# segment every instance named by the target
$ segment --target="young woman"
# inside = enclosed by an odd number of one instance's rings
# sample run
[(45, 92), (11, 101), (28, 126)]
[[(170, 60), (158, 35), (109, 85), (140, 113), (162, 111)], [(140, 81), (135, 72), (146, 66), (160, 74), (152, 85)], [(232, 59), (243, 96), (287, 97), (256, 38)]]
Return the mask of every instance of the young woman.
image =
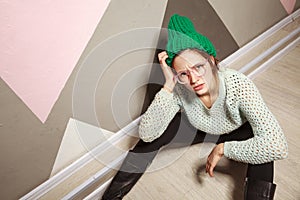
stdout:
[(171, 17), (168, 27), (169, 35), (166, 51), (159, 53), (158, 57), (165, 79), (165, 83), (161, 90), (157, 93), (152, 103), (142, 117), (139, 129), (140, 140), (134, 148), (130, 150), (120, 169), (103, 195), (102, 199), (121, 199), (128, 193), (145, 171), (156, 155), (159, 149), (164, 146), (177, 147), (186, 146), (203, 142), (212, 142), (217, 143), (207, 158), (206, 171), (210, 176), (214, 176), (213, 170), (222, 156), (240, 162), (248, 163), (244, 195), (247, 200), (273, 199), (276, 186), (273, 182), (274, 166), (274, 160), (287, 158), (287, 143), (281, 128), (276, 120), (265, 104), (260, 94), (252, 81), (242, 74), (236, 71), (228, 69), (219, 70), (216, 58), (216, 51), (209, 39), (197, 32), (192, 23), (188, 18), (176, 14)]

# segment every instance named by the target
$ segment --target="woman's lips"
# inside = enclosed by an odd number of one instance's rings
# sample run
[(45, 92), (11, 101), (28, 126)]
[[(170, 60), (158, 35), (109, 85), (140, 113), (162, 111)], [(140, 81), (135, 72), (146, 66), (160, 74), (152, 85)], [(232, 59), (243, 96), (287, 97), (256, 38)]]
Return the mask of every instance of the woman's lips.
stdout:
[(204, 87), (204, 83), (198, 85), (194, 87), (193, 86), (194, 91), (202, 90)]

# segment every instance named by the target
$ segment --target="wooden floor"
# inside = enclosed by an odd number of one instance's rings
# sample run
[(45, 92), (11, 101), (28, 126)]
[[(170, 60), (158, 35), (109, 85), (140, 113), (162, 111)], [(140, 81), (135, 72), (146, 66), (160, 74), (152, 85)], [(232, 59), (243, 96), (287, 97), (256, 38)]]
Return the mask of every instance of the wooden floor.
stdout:
[[(146, 173), (132, 190), (124, 199), (127, 200), (135, 200), (139, 199), (150, 200), (160, 200), (170, 199), (174, 200), (191, 199), (200, 199), (209, 200), (213, 199), (232, 200), (238, 200), (243, 199), (243, 183), (247, 165), (228, 160), (226, 158), (222, 159), (216, 169), (216, 173), (214, 178), (210, 178), (205, 172), (204, 165), (208, 154), (213, 146), (210, 144), (199, 144), (187, 149), (166, 150), (161, 152), (151, 166), (148, 173)], [(289, 146), (289, 155), (287, 159), (275, 162), (275, 182), (277, 185), (275, 199), (280, 200), (295, 200), (300, 199), (300, 162), (299, 158), (300, 152), (300, 95), (300, 47), (299, 43), (296, 47), (278, 61), (272, 64), (268, 69), (257, 76), (254, 80), (269, 108), (276, 117), (283, 129), (287, 138)]]

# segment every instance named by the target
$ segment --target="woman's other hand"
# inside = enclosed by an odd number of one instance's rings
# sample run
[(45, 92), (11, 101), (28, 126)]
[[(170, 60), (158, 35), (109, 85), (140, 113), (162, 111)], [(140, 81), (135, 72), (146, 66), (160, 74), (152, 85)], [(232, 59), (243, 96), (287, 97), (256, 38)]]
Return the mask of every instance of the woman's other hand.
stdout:
[(163, 73), (165, 77), (165, 81), (164, 88), (170, 92), (172, 92), (175, 86), (176, 82), (175, 77), (174, 79), (174, 74), (171, 68), (171, 67), (166, 64), (166, 60), (168, 57), (167, 53), (168, 52), (164, 51), (158, 54), (158, 56), (159, 62), (161, 66)]
[(206, 173), (208, 173), (212, 178), (214, 175), (213, 171), (215, 167), (224, 154), (224, 143), (219, 143), (221, 144), (216, 145), (213, 149), (209, 155), (207, 159), (206, 168)]

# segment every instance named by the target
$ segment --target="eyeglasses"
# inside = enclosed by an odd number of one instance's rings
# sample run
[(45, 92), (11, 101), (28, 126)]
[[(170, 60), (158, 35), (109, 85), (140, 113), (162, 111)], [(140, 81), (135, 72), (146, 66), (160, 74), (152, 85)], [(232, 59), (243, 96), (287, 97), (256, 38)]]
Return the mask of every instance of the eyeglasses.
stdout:
[(205, 69), (205, 65), (207, 64), (208, 60), (206, 59), (205, 63), (196, 65), (196, 66), (190, 68), (190, 70), (187, 70), (181, 71), (175, 75), (175, 79), (176, 79), (178, 83), (182, 84), (186, 84), (190, 82), (191, 73), (192, 73), (196, 76), (200, 77), (204, 75), (205, 75), (206, 70)]

